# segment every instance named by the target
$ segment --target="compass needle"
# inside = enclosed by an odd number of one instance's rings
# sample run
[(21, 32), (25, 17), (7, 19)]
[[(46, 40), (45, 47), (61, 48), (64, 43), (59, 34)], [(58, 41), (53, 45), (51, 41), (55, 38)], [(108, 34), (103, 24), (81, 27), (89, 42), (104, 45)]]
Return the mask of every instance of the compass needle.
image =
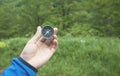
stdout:
[(48, 39), (52, 37), (54, 33), (54, 32), (53, 28), (49, 26), (45, 26), (44, 28), (43, 26), (42, 32), (42, 36), (46, 39)]

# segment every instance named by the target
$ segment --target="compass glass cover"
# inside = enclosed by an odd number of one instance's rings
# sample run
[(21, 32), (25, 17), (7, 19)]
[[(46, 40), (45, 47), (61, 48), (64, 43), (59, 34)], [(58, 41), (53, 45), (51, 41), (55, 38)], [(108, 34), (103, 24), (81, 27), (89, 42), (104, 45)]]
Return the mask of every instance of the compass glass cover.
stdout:
[(53, 28), (49, 26), (45, 26), (44, 28), (43, 26), (42, 33), (43, 37), (47, 39), (51, 38), (53, 36), (54, 32)]

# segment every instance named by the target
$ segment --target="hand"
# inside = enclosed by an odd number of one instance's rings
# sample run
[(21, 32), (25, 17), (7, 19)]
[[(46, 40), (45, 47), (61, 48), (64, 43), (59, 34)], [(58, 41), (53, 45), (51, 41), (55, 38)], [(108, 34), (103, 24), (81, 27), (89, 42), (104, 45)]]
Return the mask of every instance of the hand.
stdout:
[(53, 38), (48, 39), (44, 39), (41, 35), (41, 27), (38, 27), (37, 30), (36, 34), (31, 38), (33, 39), (30, 39), (24, 48), (20, 56), (21, 57), (30, 64), (37, 69), (43, 66), (52, 56), (56, 50), (58, 46), (58, 42), (56, 32), (57, 34), (57, 28), (54, 28), (54, 34)]

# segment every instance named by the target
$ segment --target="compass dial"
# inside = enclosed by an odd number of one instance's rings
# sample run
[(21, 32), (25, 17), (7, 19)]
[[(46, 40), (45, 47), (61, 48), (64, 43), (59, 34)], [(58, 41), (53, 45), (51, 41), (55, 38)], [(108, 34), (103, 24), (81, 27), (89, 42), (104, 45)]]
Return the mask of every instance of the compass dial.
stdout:
[(54, 33), (54, 29), (53, 28), (49, 26), (46, 26), (42, 28), (42, 36), (46, 39), (48, 39), (52, 37)]

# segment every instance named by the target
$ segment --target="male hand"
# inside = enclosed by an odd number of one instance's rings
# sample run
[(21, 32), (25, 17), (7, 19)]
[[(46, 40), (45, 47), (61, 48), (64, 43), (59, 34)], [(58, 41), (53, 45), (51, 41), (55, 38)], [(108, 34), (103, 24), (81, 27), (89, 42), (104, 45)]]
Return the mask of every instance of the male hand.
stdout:
[(57, 28), (54, 28), (54, 34), (53, 38), (48, 39), (44, 39), (41, 35), (41, 28), (42, 27), (38, 26), (36, 33), (32, 38), (33, 39), (30, 39), (24, 48), (20, 56), (22, 58), (30, 64), (37, 69), (43, 66), (52, 56), (56, 50), (58, 46), (58, 42), (56, 32), (57, 34), (58, 29), (57, 31)]

